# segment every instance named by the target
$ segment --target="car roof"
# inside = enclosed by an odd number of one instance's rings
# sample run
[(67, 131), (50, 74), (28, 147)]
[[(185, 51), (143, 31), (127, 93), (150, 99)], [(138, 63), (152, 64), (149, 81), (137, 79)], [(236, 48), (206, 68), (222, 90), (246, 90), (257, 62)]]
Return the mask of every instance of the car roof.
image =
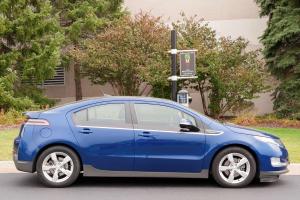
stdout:
[(55, 113), (59, 112), (59, 113), (63, 112), (66, 113), (74, 109), (94, 104), (97, 104), (102, 102), (121, 101), (134, 101), (149, 102), (164, 103), (169, 105), (173, 105), (175, 107), (180, 108), (184, 110), (188, 110), (193, 113), (200, 117), (202, 120), (208, 124), (213, 121), (212, 119), (206, 116), (202, 115), (200, 115), (200, 113), (196, 111), (186, 107), (176, 102), (166, 99), (150, 97), (134, 96), (101, 96), (103, 97), (98, 97), (86, 99), (79, 101), (73, 102), (55, 107), (52, 108), (46, 111), (43, 112), (46, 113)]
[(98, 97), (86, 99), (74, 102), (69, 103), (55, 107), (51, 108), (45, 112), (51, 112), (56, 111), (54, 112), (61, 111), (66, 111), (71, 110), (76, 108), (98, 103), (104, 102), (117, 101), (136, 101), (153, 102), (157, 102), (170, 104), (178, 106), (180, 106), (181, 105), (173, 101), (165, 99), (151, 97), (133, 96), (105, 96), (101, 97)]

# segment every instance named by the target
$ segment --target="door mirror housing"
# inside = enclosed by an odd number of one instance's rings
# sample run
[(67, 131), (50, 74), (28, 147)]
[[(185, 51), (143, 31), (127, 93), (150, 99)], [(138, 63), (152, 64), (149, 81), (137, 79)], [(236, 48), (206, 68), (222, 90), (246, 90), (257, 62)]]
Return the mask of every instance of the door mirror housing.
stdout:
[(194, 125), (193, 124), (191, 120), (186, 119), (182, 119), (180, 122), (180, 125), (181, 131), (188, 132), (198, 132), (199, 130), (199, 128)]

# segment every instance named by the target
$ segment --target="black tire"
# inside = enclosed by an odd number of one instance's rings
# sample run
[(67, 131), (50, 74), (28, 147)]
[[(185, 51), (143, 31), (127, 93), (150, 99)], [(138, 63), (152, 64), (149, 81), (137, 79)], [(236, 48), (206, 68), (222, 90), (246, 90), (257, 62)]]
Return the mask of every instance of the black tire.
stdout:
[[(81, 166), (80, 161), (76, 153), (72, 150), (71, 149), (64, 146), (52, 146), (42, 152), (38, 158), (36, 165), (36, 169), (40, 182), (49, 187), (58, 187), (56, 188), (69, 186), (72, 184), (77, 180), (80, 173)], [(48, 180), (43, 173), (42, 168), (42, 164), (45, 158), (53, 152), (62, 152), (66, 154), (72, 159), (74, 168), (72, 173), (70, 177), (66, 180), (62, 182), (56, 183)]]
[[(247, 150), (240, 147), (230, 147), (223, 150), (217, 154), (213, 161), (212, 166), (211, 172), (214, 179), (219, 185), (223, 187), (236, 188), (244, 187), (251, 183), (252, 182), (256, 175), (256, 171), (257, 167), (256, 162), (252, 154), (248, 151)], [(250, 166), (250, 170), (249, 174), (246, 179), (239, 183), (231, 183), (224, 181), (219, 172), (219, 164), (224, 156), (225, 156), (231, 153), (237, 153), (241, 154), (247, 158), (249, 162)]]

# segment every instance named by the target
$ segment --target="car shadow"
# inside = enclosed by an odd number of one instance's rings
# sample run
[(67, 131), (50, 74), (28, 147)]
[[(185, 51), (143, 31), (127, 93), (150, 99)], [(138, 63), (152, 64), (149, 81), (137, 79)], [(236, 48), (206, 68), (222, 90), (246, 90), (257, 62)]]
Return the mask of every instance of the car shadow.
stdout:
[[(116, 188), (114, 187), (121, 188), (119, 187), (126, 188), (134, 188), (147, 187), (156, 188), (166, 187), (189, 188), (193, 188), (197, 187), (204, 188), (219, 188), (218, 184), (211, 178), (207, 179), (197, 179), (175, 178), (130, 178), (108, 177), (80, 177), (71, 187), (75, 187), (86, 188), (84, 187), (93, 188), (101, 187), (110, 188)], [(14, 183), (19, 187), (44, 188), (48, 188), (42, 184), (38, 179), (37, 174), (22, 174)], [(274, 186), (274, 185), (278, 186), (284, 184), (284, 182), (280, 181), (273, 183), (260, 183), (259, 181), (255, 181), (249, 185), (248, 188), (258, 188)]]

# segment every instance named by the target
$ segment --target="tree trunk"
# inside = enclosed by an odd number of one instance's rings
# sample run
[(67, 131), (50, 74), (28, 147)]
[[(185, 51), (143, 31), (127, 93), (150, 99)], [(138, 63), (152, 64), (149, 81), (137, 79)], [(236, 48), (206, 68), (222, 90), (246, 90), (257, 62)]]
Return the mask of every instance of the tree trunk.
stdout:
[(200, 95), (201, 97), (203, 110), (205, 115), (209, 115), (209, 114), (206, 101), (205, 96), (203, 89), (203, 87), (202, 89), (200, 82), (199, 84), (198, 82)]
[(81, 74), (80, 65), (77, 63), (75, 63), (74, 66), (74, 75), (75, 87), (75, 91), (76, 101), (82, 100), (82, 94), (81, 79)]

